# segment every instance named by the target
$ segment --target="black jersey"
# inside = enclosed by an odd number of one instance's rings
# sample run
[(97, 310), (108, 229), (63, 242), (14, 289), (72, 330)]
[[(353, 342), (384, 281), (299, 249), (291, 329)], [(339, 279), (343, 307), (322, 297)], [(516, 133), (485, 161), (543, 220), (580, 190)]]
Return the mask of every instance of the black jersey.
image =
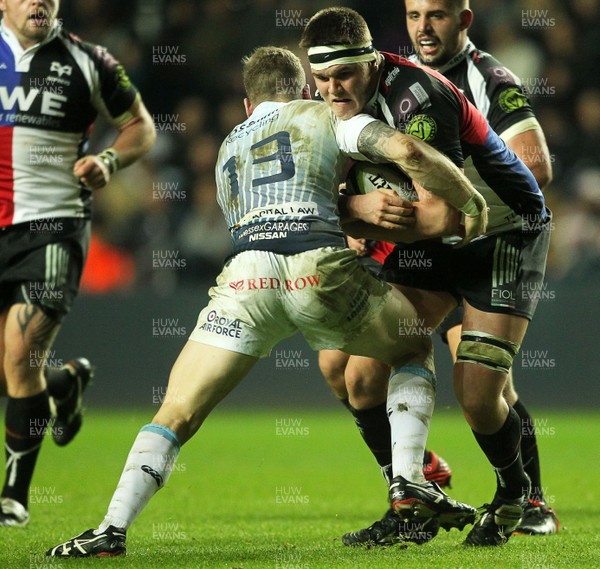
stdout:
[(137, 96), (137, 90), (131, 84), (122, 66), (102, 47), (84, 42), (66, 31), (57, 23), (43, 41), (27, 49), (23, 49), (14, 34), (2, 23), (0, 27), (0, 227), (50, 217), (89, 217), (90, 192), (72, 173), (73, 165), (85, 152), (90, 128), (99, 111), (117, 127), (130, 118), (129, 110)]
[[(521, 123), (525, 125), (538, 125), (526, 93), (519, 78), (488, 53), (477, 49), (472, 42), (468, 41), (462, 51), (437, 70), (459, 88), (484, 116), (494, 130), (505, 140), (510, 137), (505, 134), (515, 125)], [(408, 59), (413, 63), (420, 64), (418, 57), (414, 55)]]
[(401, 131), (421, 138), (448, 156), (453, 162), (467, 171), (472, 167), (477, 180), (472, 180), (485, 197), (491, 207), (487, 233), (492, 233), (530, 226), (535, 222), (539, 228), (547, 219), (547, 211), (542, 193), (534, 177), (526, 166), (506, 145), (490, 126), (485, 118), (456, 86), (441, 74), (427, 68), (417, 66), (406, 59), (392, 54), (383, 53), (385, 62), (378, 91), (369, 104), (367, 111)]

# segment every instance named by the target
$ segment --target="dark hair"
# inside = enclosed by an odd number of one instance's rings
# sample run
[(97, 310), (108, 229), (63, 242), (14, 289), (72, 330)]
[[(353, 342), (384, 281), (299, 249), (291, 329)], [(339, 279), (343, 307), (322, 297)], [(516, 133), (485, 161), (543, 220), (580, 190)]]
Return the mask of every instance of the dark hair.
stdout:
[(330, 7), (317, 12), (309, 21), (305, 27), (299, 45), (304, 48), (325, 45), (352, 45), (361, 44), (372, 41), (372, 37), (366, 22), (358, 12), (349, 8), (341, 7)]

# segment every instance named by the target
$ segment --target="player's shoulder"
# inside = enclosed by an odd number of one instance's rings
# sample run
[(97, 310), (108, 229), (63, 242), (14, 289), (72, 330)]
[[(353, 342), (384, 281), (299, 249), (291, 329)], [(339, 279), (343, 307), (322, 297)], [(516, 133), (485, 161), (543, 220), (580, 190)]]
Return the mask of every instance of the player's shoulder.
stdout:
[(60, 32), (58, 36), (60, 40), (80, 64), (86, 60), (91, 61), (96, 67), (116, 67), (117, 63), (115, 59), (106, 47), (84, 40), (77, 35), (63, 28)]
[(491, 54), (483, 50), (473, 47), (467, 55), (467, 59), (470, 65), (474, 67), (483, 77), (486, 83), (502, 85), (510, 84), (515, 85), (521, 84), (518, 78), (514, 73)]
[(299, 112), (297, 113), (305, 112), (312, 113), (327, 112), (328, 108), (326, 104), (321, 100), (296, 99), (289, 102), (283, 106), (288, 109), (292, 112)]
[(90, 42), (85, 41), (75, 34), (63, 28), (62, 28), (58, 35), (59, 40), (72, 52), (79, 53), (92, 57), (93, 54), (101, 50), (102, 48)]
[(452, 90), (452, 84), (444, 76), (433, 70), (416, 64), (401, 56), (382, 52), (384, 59), (383, 71), (380, 81), (380, 91), (386, 98), (393, 97), (404, 98), (407, 90), (415, 96), (420, 103), (427, 92), (427, 98), (434, 92)]
[(333, 113), (325, 102), (317, 100), (309, 100), (302, 99), (290, 101), (282, 107), (285, 115), (294, 117), (301, 122), (306, 121), (309, 123), (315, 121), (329, 124), (335, 122)]
[(380, 52), (384, 59), (381, 81), (384, 86), (390, 87), (395, 83), (402, 83), (416, 78), (420, 78), (427, 81), (429, 76), (426, 69), (414, 63), (402, 56), (385, 52)]

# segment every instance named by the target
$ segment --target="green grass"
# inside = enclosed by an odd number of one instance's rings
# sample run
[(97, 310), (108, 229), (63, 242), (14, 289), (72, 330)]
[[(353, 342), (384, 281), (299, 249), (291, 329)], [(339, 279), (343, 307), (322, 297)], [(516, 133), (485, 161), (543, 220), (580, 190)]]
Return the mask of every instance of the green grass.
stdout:
[[(31, 522), (26, 529), (1, 529), (0, 534), (0, 568), (64, 567), (215, 568), (325, 569), (336, 568), (508, 568), (537, 569), (600, 567), (598, 444), (600, 414), (577, 411), (536, 413), (546, 495), (558, 513), (562, 524), (559, 535), (543, 538), (515, 536), (503, 548), (467, 549), (460, 545), (467, 532), (442, 532), (429, 544), (366, 549), (343, 547), (339, 535), (369, 524), (386, 510), (386, 486), (346, 412), (341, 410), (313, 411), (294, 409), (259, 411), (216, 410), (195, 438), (183, 448), (176, 469), (166, 487), (157, 494), (128, 533), (128, 556), (112, 559), (48, 560), (42, 555), (46, 549), (100, 523), (120, 474), (127, 453), (139, 427), (149, 420), (150, 413), (89, 411), (81, 434), (70, 446), (60, 450), (47, 439), (32, 486)], [(494, 478), (461, 415), (441, 410), (434, 417), (429, 445), (447, 459), (454, 470), (452, 496), (478, 506), (492, 497)], [(276, 495), (295, 496), (298, 503), (277, 503)], [(277, 421), (286, 420), (287, 434), (276, 431)], [(289, 425), (294, 420), (295, 434), (290, 436)]]

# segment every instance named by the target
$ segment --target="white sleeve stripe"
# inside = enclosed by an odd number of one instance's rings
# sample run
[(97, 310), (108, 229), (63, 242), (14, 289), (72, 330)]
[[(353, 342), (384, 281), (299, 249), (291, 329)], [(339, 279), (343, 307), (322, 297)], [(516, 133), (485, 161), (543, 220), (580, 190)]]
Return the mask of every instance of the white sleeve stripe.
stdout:
[(487, 95), (487, 88), (485, 80), (482, 74), (473, 63), (470, 59), (468, 59), (467, 72), (467, 81), (472, 93), (474, 103), (476, 107), (486, 119), (489, 122), (488, 114), (491, 106), (491, 102)]
[(541, 126), (535, 117), (529, 117), (517, 123), (512, 125), (507, 129), (498, 135), (506, 142), (515, 136), (516, 136), (530, 130), (541, 130)]
[(76, 62), (82, 73), (90, 90), (91, 96), (93, 98), (95, 92), (97, 92), (99, 87), (99, 75), (89, 54), (70, 42), (64, 40), (63, 44), (69, 52)]
[(90, 90), (90, 101), (96, 110), (111, 122), (115, 122), (108, 110), (102, 98), (101, 93), (100, 77), (97, 69), (91, 56), (86, 52), (70, 42), (63, 42), (65, 46), (75, 60), (83, 75)]

